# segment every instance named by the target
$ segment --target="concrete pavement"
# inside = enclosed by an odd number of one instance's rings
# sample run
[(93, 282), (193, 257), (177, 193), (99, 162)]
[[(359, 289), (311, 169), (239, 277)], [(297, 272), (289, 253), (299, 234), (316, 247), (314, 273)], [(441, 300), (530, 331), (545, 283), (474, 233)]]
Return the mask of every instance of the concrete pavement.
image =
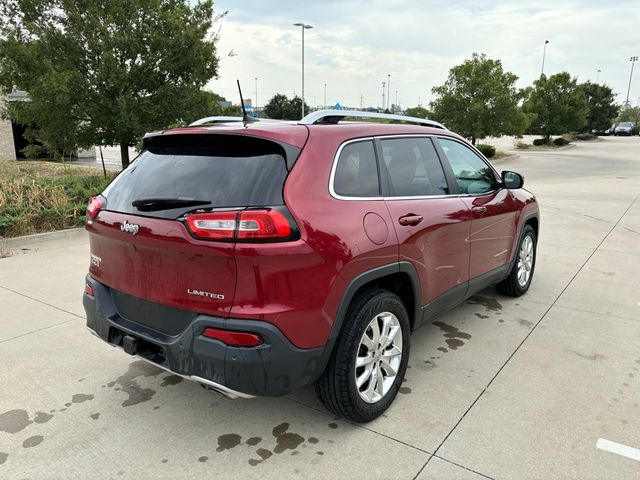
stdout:
[[(600, 438), (640, 450), (640, 137), (578, 143), (575, 148), (556, 152), (522, 152), (519, 158), (495, 162), (498, 168), (523, 172), (526, 186), (537, 194), (542, 208), (541, 234), (535, 278), (529, 293), (520, 299), (505, 298), (490, 288), (415, 333), (406, 381), (394, 405), (384, 416), (367, 425), (354, 425), (329, 415), (317, 401), (311, 387), (285, 398), (230, 401), (130, 357), (94, 338), (85, 330), (81, 294), (89, 258), (85, 235), (38, 244), (32, 251), (0, 260), (0, 478), (261, 478), (528, 479), (544, 478), (623, 479), (640, 478), (640, 462), (596, 447)], [(444, 334), (452, 328), (463, 334), (462, 344), (447, 344)]]

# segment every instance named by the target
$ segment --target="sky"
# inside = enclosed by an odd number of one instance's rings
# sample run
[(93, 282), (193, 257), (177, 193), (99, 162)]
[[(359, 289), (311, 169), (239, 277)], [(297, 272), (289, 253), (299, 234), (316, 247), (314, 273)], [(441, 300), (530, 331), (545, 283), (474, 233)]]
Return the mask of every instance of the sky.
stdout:
[[(245, 98), (256, 100), (256, 76), (258, 107), (277, 93), (301, 95), (301, 29), (292, 25), (299, 22), (313, 25), (313, 29), (305, 30), (305, 100), (312, 106), (323, 106), (326, 83), (326, 105), (340, 104), (355, 107), (380, 106), (382, 102), (382, 82), (391, 79), (390, 94), (392, 102), (404, 107), (425, 106), (433, 99), (431, 87), (445, 83), (450, 68), (471, 57), (472, 52), (485, 53), (489, 58), (501, 60), (504, 69), (518, 75), (517, 87), (527, 86), (540, 76), (545, 40), (549, 40), (546, 51), (544, 70), (546, 76), (566, 70), (580, 82), (597, 80), (612, 87), (620, 104), (625, 101), (631, 68), (630, 56), (640, 56), (640, 1), (576, 0), (494, 1), (456, 0), (440, 1), (410, 0), (217, 0), (214, 7), (218, 13), (229, 12), (216, 23), (219, 39), (217, 46), (221, 57), (219, 77), (208, 84), (208, 88), (238, 104), (236, 79), (240, 80)], [(633, 105), (640, 104), (640, 62), (636, 62), (629, 100)]]

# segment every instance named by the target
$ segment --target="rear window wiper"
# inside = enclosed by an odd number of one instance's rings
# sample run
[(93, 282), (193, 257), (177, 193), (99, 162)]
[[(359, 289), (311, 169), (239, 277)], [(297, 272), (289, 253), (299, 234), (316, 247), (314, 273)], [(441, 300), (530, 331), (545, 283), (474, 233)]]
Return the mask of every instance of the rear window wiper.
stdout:
[(139, 211), (154, 211), (175, 208), (193, 206), (206, 205), (212, 202), (209, 200), (204, 200), (185, 197), (178, 197), (176, 198), (145, 198), (137, 199), (132, 202), (132, 206), (136, 207)]

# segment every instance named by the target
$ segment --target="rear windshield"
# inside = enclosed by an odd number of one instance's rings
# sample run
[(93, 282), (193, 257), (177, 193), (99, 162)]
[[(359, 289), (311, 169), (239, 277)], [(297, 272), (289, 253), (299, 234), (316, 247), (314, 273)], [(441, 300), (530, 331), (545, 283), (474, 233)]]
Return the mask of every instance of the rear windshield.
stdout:
[[(287, 172), (284, 150), (279, 144), (259, 138), (243, 136), (198, 134), (200, 135), (178, 135), (155, 138), (148, 142), (146, 150), (106, 188), (103, 194), (107, 200), (107, 210), (125, 213), (166, 218), (175, 218), (194, 208), (207, 208), (274, 206), (283, 204), (283, 187)], [(182, 199), (187, 198), (211, 202), (198, 207), (168, 205), (172, 208), (141, 211), (131, 204), (137, 199)]]

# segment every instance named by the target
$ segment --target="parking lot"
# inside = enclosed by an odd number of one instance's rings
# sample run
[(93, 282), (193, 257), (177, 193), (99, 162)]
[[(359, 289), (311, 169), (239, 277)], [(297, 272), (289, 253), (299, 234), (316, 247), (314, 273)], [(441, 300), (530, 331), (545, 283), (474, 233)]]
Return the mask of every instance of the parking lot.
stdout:
[(601, 448), (608, 441), (640, 450), (640, 138), (606, 138), (554, 151), (521, 151), (517, 157), (496, 161), (496, 167), (524, 173), (525, 183), (539, 198), (542, 218), (535, 277), (529, 293), (517, 299), (500, 296), (492, 287), (414, 333), (407, 379), (390, 411), (368, 425), (355, 425), (330, 416), (316, 400), (312, 386), (285, 398), (228, 400), (116, 350), (90, 335), (85, 328), (81, 296), (89, 260), (88, 241), (84, 233), (29, 245), (0, 261), (0, 479), (92, 478), (276, 478), (429, 479), (640, 478), (640, 461), (625, 456), (623, 447)]

